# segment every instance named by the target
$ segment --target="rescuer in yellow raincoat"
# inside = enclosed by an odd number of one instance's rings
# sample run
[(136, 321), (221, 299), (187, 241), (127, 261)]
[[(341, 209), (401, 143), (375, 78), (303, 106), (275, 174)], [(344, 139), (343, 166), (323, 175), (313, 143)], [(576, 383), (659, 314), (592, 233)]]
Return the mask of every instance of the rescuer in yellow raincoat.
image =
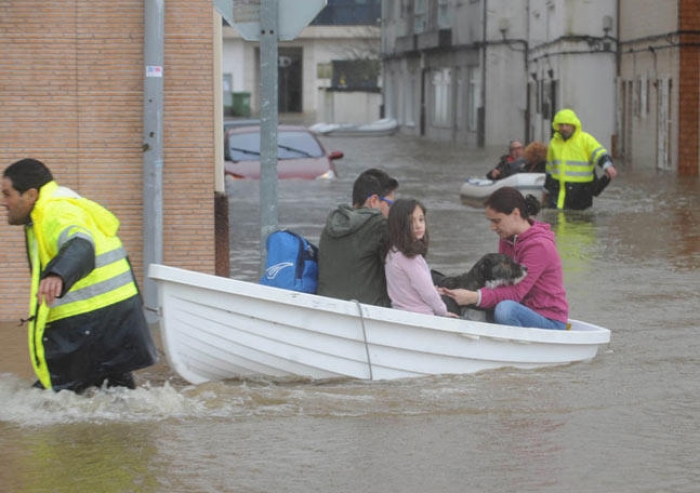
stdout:
[(140, 294), (124, 248), (117, 234), (119, 220), (104, 207), (56, 184), (49, 169), (39, 161), (27, 158), (16, 162), (5, 169), (2, 180), (2, 204), (7, 210), (9, 224), (24, 226), (31, 272), (31, 291), (29, 315), (29, 349), (31, 361), (38, 378), (37, 387), (50, 388), (56, 391), (64, 389), (80, 392), (91, 386), (123, 386), (134, 389), (133, 371), (154, 364), (157, 360), (157, 353), (143, 312)]
[[(607, 151), (593, 136), (582, 130), (580, 120), (572, 109), (563, 109), (556, 113), (552, 125), (555, 132), (549, 144), (546, 163), (545, 204), (550, 208), (563, 209), (583, 210), (591, 207), (594, 196), (598, 196), (611, 180), (617, 176), (617, 172)], [(596, 164), (601, 167), (605, 174), (601, 178), (596, 177), (595, 168)]]

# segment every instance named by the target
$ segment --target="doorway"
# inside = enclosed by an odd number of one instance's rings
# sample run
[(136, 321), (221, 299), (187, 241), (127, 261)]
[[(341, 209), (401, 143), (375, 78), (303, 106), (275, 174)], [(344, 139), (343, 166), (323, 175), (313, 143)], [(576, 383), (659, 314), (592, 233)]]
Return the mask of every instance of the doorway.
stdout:
[(303, 48), (278, 48), (278, 105), (280, 113), (295, 112), (302, 112), (303, 108)]

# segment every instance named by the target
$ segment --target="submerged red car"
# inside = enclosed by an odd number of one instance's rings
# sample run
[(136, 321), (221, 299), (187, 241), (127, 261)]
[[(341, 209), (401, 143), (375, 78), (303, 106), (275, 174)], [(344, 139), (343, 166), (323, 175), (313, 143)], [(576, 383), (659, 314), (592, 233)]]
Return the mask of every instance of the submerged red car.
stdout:
[[(339, 151), (328, 152), (317, 138), (303, 126), (278, 125), (278, 161), (277, 166), (279, 179), (318, 179), (335, 178), (337, 174), (334, 161), (340, 159), (345, 155)], [(225, 174), (238, 179), (259, 179), (261, 171), (260, 158), (260, 125), (229, 128), (225, 134)]]

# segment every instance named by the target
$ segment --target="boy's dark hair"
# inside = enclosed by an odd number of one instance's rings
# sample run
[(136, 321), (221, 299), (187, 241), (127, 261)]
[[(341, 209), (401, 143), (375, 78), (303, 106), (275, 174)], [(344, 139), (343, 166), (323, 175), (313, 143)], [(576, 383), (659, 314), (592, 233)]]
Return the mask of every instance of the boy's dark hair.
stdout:
[(388, 234), (387, 251), (393, 248), (401, 252), (408, 257), (413, 257), (417, 255), (421, 255), (426, 256), (428, 251), (429, 237), (427, 223), (423, 238), (419, 240), (414, 240), (411, 231), (411, 216), (417, 206), (421, 208), (424, 214), (427, 215), (427, 210), (421, 202), (415, 199), (397, 199), (391, 207), (389, 211), (388, 220)]
[(10, 165), (3, 171), (3, 177), (10, 179), (14, 189), (21, 193), (33, 188), (39, 190), (46, 184), (53, 180), (52, 172), (41, 161), (30, 158), (25, 158)]
[(383, 197), (396, 190), (399, 186), (398, 181), (390, 176), (385, 172), (375, 168), (371, 168), (361, 173), (355, 181), (353, 186), (352, 203), (354, 207), (361, 207), (368, 198), (373, 195), (377, 195)]

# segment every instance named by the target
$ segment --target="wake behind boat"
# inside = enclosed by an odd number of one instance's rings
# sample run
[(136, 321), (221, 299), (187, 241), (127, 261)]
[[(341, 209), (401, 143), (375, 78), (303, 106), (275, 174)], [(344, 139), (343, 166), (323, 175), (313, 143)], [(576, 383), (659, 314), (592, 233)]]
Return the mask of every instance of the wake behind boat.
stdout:
[(369, 380), (384, 380), (442, 374), (465, 374), (505, 367), (531, 369), (589, 360), (595, 357), (599, 347), (610, 342), (610, 330), (589, 323), (571, 320), (571, 330), (563, 331), (522, 328), (425, 315), (292, 291), (155, 264), (150, 264), (149, 275), (158, 285), (161, 314), (161, 332), (164, 349), (172, 369), (190, 383), (196, 384), (232, 378), (259, 376), (283, 377), (298, 376), (319, 379), (346, 377)]
[(464, 202), (472, 203), (480, 205), (496, 190), (502, 187), (507, 186), (516, 188), (524, 194), (532, 193), (539, 199), (543, 190), (546, 177), (546, 173), (516, 173), (499, 180), (491, 180), (487, 178), (473, 177), (467, 179), (460, 188), (460, 196)]

